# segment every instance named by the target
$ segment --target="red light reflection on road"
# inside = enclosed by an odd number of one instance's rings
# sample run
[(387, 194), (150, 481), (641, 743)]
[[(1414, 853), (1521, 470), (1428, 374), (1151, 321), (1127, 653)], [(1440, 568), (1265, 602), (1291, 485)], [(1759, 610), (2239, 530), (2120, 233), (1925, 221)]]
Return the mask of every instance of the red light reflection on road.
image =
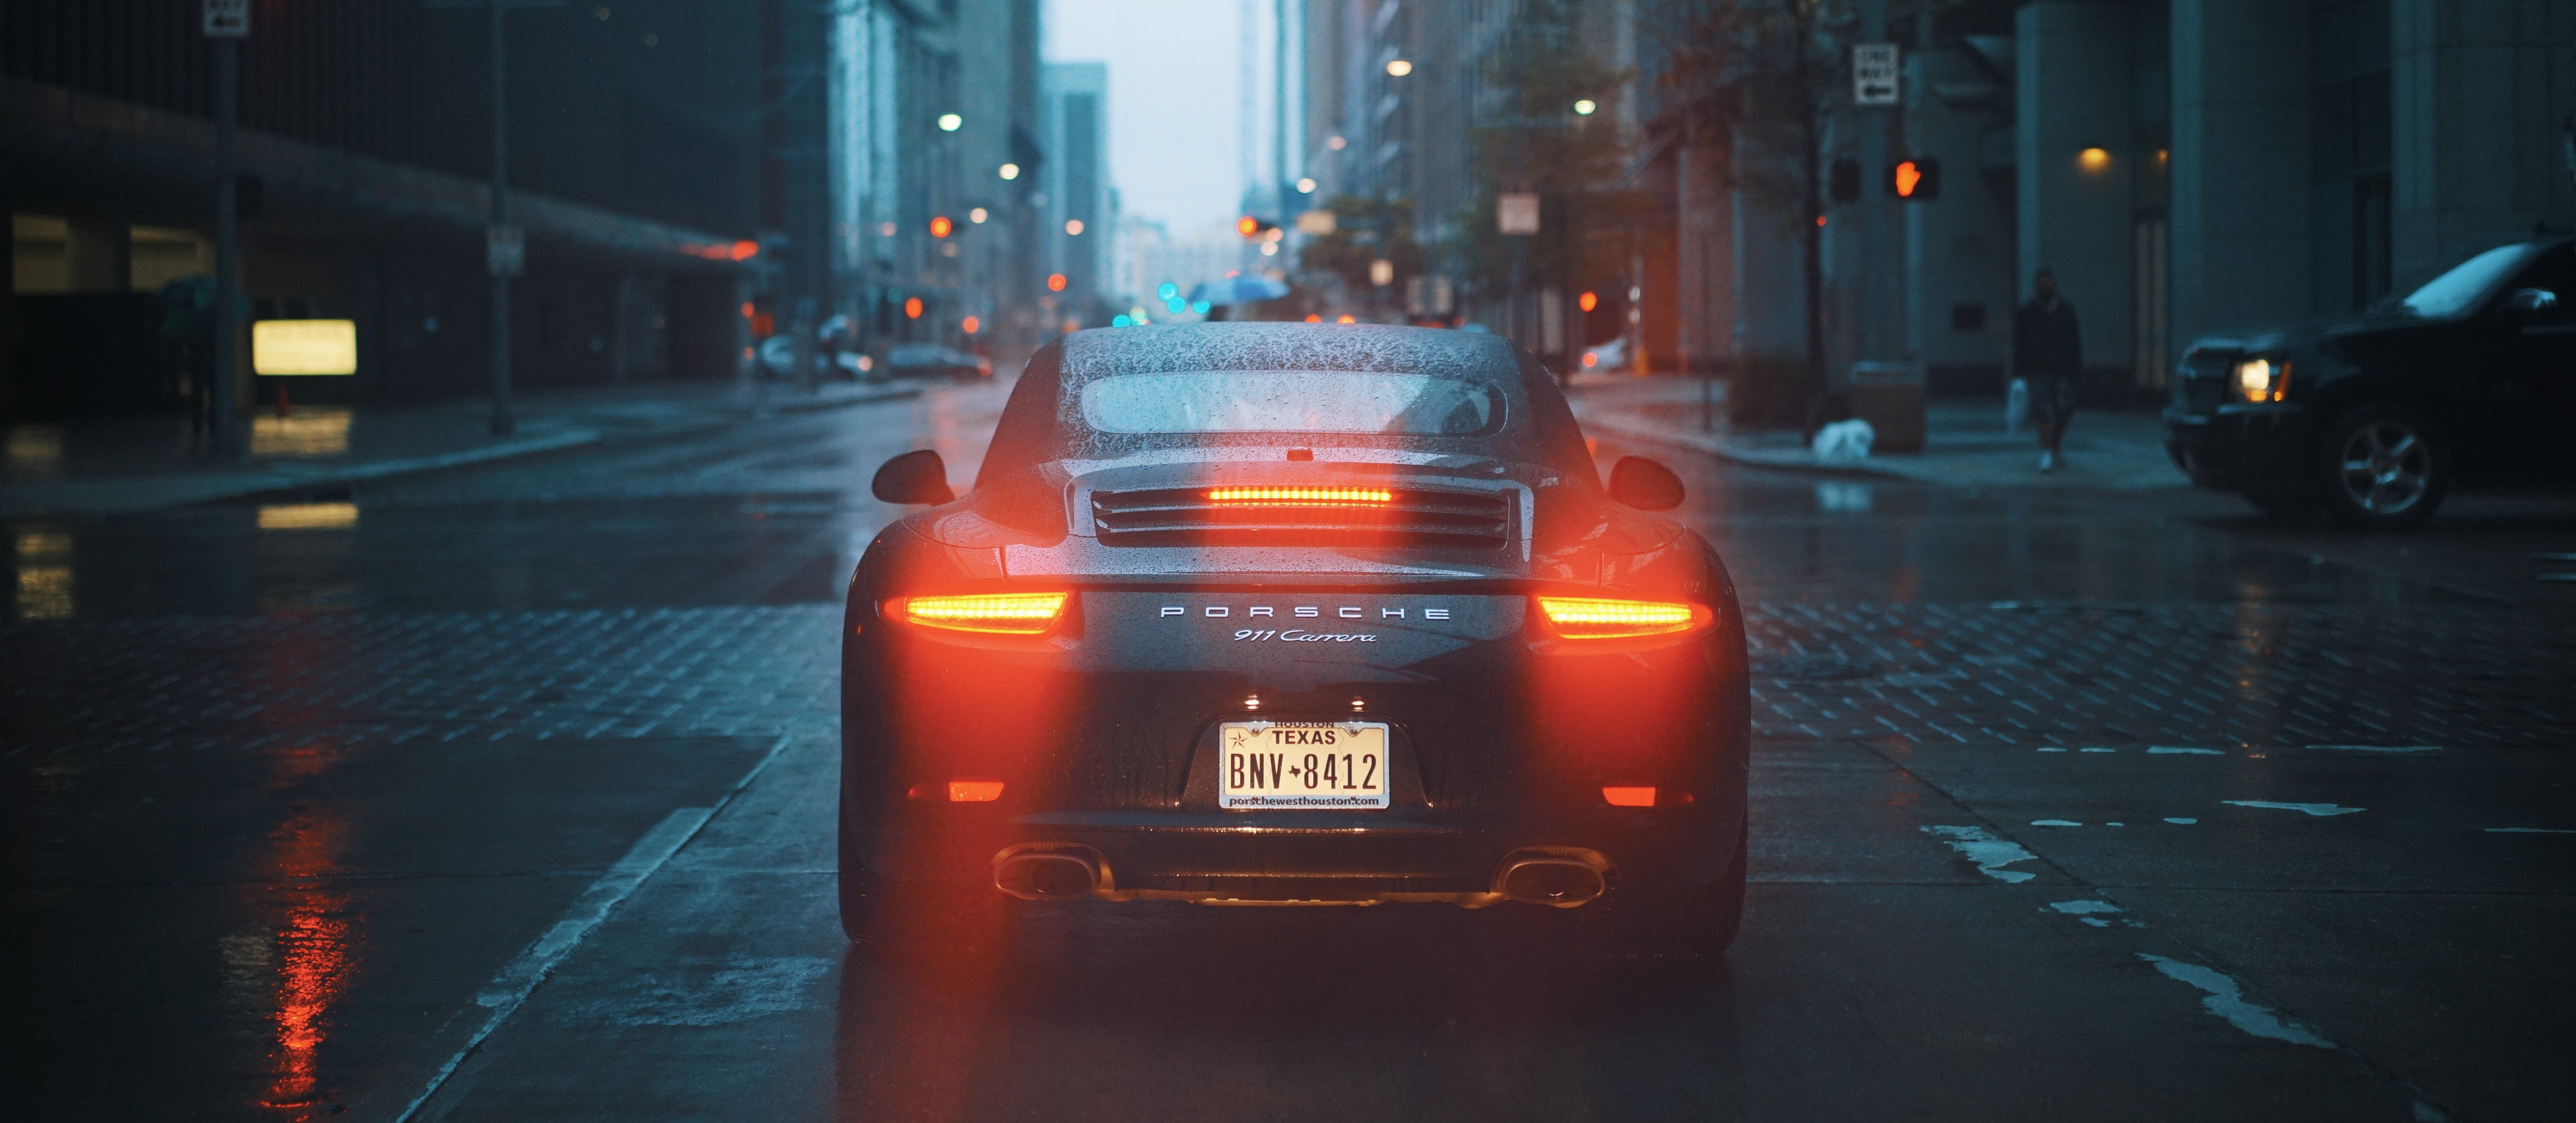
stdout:
[[(282, 1112), (285, 1119), (304, 1120), (327, 1108), (318, 1092), (318, 1053), (332, 1028), (331, 1011), (344, 991), (354, 966), (350, 900), (346, 894), (293, 884), (335, 871), (347, 823), (338, 818), (306, 812), (291, 818), (272, 833), (275, 873), (290, 882), (280, 893), (289, 902), (274, 931), (276, 977), (273, 1006), (266, 1014), (275, 1041), (270, 1051), (271, 1083), (258, 1106)], [(311, 762), (295, 763), (305, 754), (289, 754), (284, 770), (291, 774), (315, 770)]]

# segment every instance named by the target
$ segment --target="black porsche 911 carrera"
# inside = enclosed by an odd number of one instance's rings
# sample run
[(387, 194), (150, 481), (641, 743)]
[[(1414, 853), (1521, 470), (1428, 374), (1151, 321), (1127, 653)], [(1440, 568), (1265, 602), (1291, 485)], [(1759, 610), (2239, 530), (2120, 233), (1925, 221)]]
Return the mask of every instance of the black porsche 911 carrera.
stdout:
[(1471, 908), (1548, 906), (1613, 951), (1679, 955), (1722, 953), (1736, 936), (1744, 897), (1748, 696), (1745, 640), (1728, 571), (1706, 540), (1649, 512), (1680, 503), (1681, 481), (1650, 460), (1621, 459), (1604, 489), (1571, 412), (1548, 371), (1506, 339), (1468, 332), (1377, 326), (1237, 323), (1084, 330), (1038, 351), (1013, 389), (971, 492), (954, 496), (936, 451), (899, 455), (876, 474), (878, 498), (930, 507), (889, 525), (866, 550), (848, 589), (843, 665), (840, 896), (845, 931), (860, 943), (955, 937), (889, 934), (904, 913), (973, 920), (1065, 900), (1223, 904), (1440, 903)]

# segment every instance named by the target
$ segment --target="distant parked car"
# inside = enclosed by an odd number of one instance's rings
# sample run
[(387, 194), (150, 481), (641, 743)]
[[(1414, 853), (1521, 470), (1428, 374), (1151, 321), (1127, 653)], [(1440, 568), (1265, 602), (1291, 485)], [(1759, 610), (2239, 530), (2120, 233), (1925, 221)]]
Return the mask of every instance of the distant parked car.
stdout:
[(902, 344), (889, 349), (886, 365), (894, 377), (945, 377), (967, 380), (991, 376), (991, 361), (975, 355), (934, 344)]
[(2196, 341), (2181, 359), (2173, 397), (2164, 414), (2167, 450), (2197, 485), (2235, 492), (2278, 517), (2298, 517), (2321, 511), (2337, 523), (2356, 528), (2400, 529), (2425, 522), (2454, 487), (2576, 487), (2576, 458), (2566, 454), (2576, 423), (2576, 239), (2546, 238), (2498, 247), (2473, 257), (2403, 297), (2369, 311), (2333, 320), (2209, 336)]

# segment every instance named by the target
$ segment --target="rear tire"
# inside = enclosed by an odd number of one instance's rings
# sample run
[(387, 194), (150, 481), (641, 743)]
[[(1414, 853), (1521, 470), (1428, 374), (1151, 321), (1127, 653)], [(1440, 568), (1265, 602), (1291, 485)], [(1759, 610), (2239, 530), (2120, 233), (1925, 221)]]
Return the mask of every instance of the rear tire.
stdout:
[(2349, 412), (2333, 426), (2317, 456), (2320, 489), (2327, 516), (2338, 525), (2354, 530), (2389, 531), (2412, 529), (2430, 519), (2448, 493), (2452, 471), (2447, 445), (2428, 417), (2403, 405), (2366, 405)]
[(1749, 832), (1740, 826), (1733, 862), (1717, 879), (1704, 886), (1655, 889), (1620, 886), (1599, 904), (1609, 906), (1597, 920), (1603, 922), (1600, 950), (1615, 956), (1670, 958), (1723, 956), (1732, 946), (1740, 930), (1745, 902)]
[(868, 868), (844, 817), (840, 837), (837, 886), (840, 920), (845, 937), (856, 947), (879, 954), (900, 953), (933, 957), (958, 956), (1008, 940), (1019, 916), (1015, 901), (987, 880), (979, 883), (910, 881), (884, 878)]

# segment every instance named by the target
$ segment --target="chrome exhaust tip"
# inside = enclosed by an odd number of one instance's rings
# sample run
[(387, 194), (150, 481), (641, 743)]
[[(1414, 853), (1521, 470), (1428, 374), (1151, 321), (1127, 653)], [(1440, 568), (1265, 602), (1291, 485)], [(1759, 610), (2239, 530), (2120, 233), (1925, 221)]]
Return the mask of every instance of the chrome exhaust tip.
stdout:
[(1596, 899), (1606, 891), (1606, 862), (1589, 851), (1551, 849), (1544, 851), (1522, 851), (1506, 858), (1496, 877), (1497, 892), (1512, 900), (1560, 908), (1574, 908)]
[(996, 855), (994, 860), (995, 884), (1006, 895), (1025, 900), (1069, 900), (1091, 896), (1102, 882), (1099, 857), (1086, 847), (1037, 845), (1012, 848)]

